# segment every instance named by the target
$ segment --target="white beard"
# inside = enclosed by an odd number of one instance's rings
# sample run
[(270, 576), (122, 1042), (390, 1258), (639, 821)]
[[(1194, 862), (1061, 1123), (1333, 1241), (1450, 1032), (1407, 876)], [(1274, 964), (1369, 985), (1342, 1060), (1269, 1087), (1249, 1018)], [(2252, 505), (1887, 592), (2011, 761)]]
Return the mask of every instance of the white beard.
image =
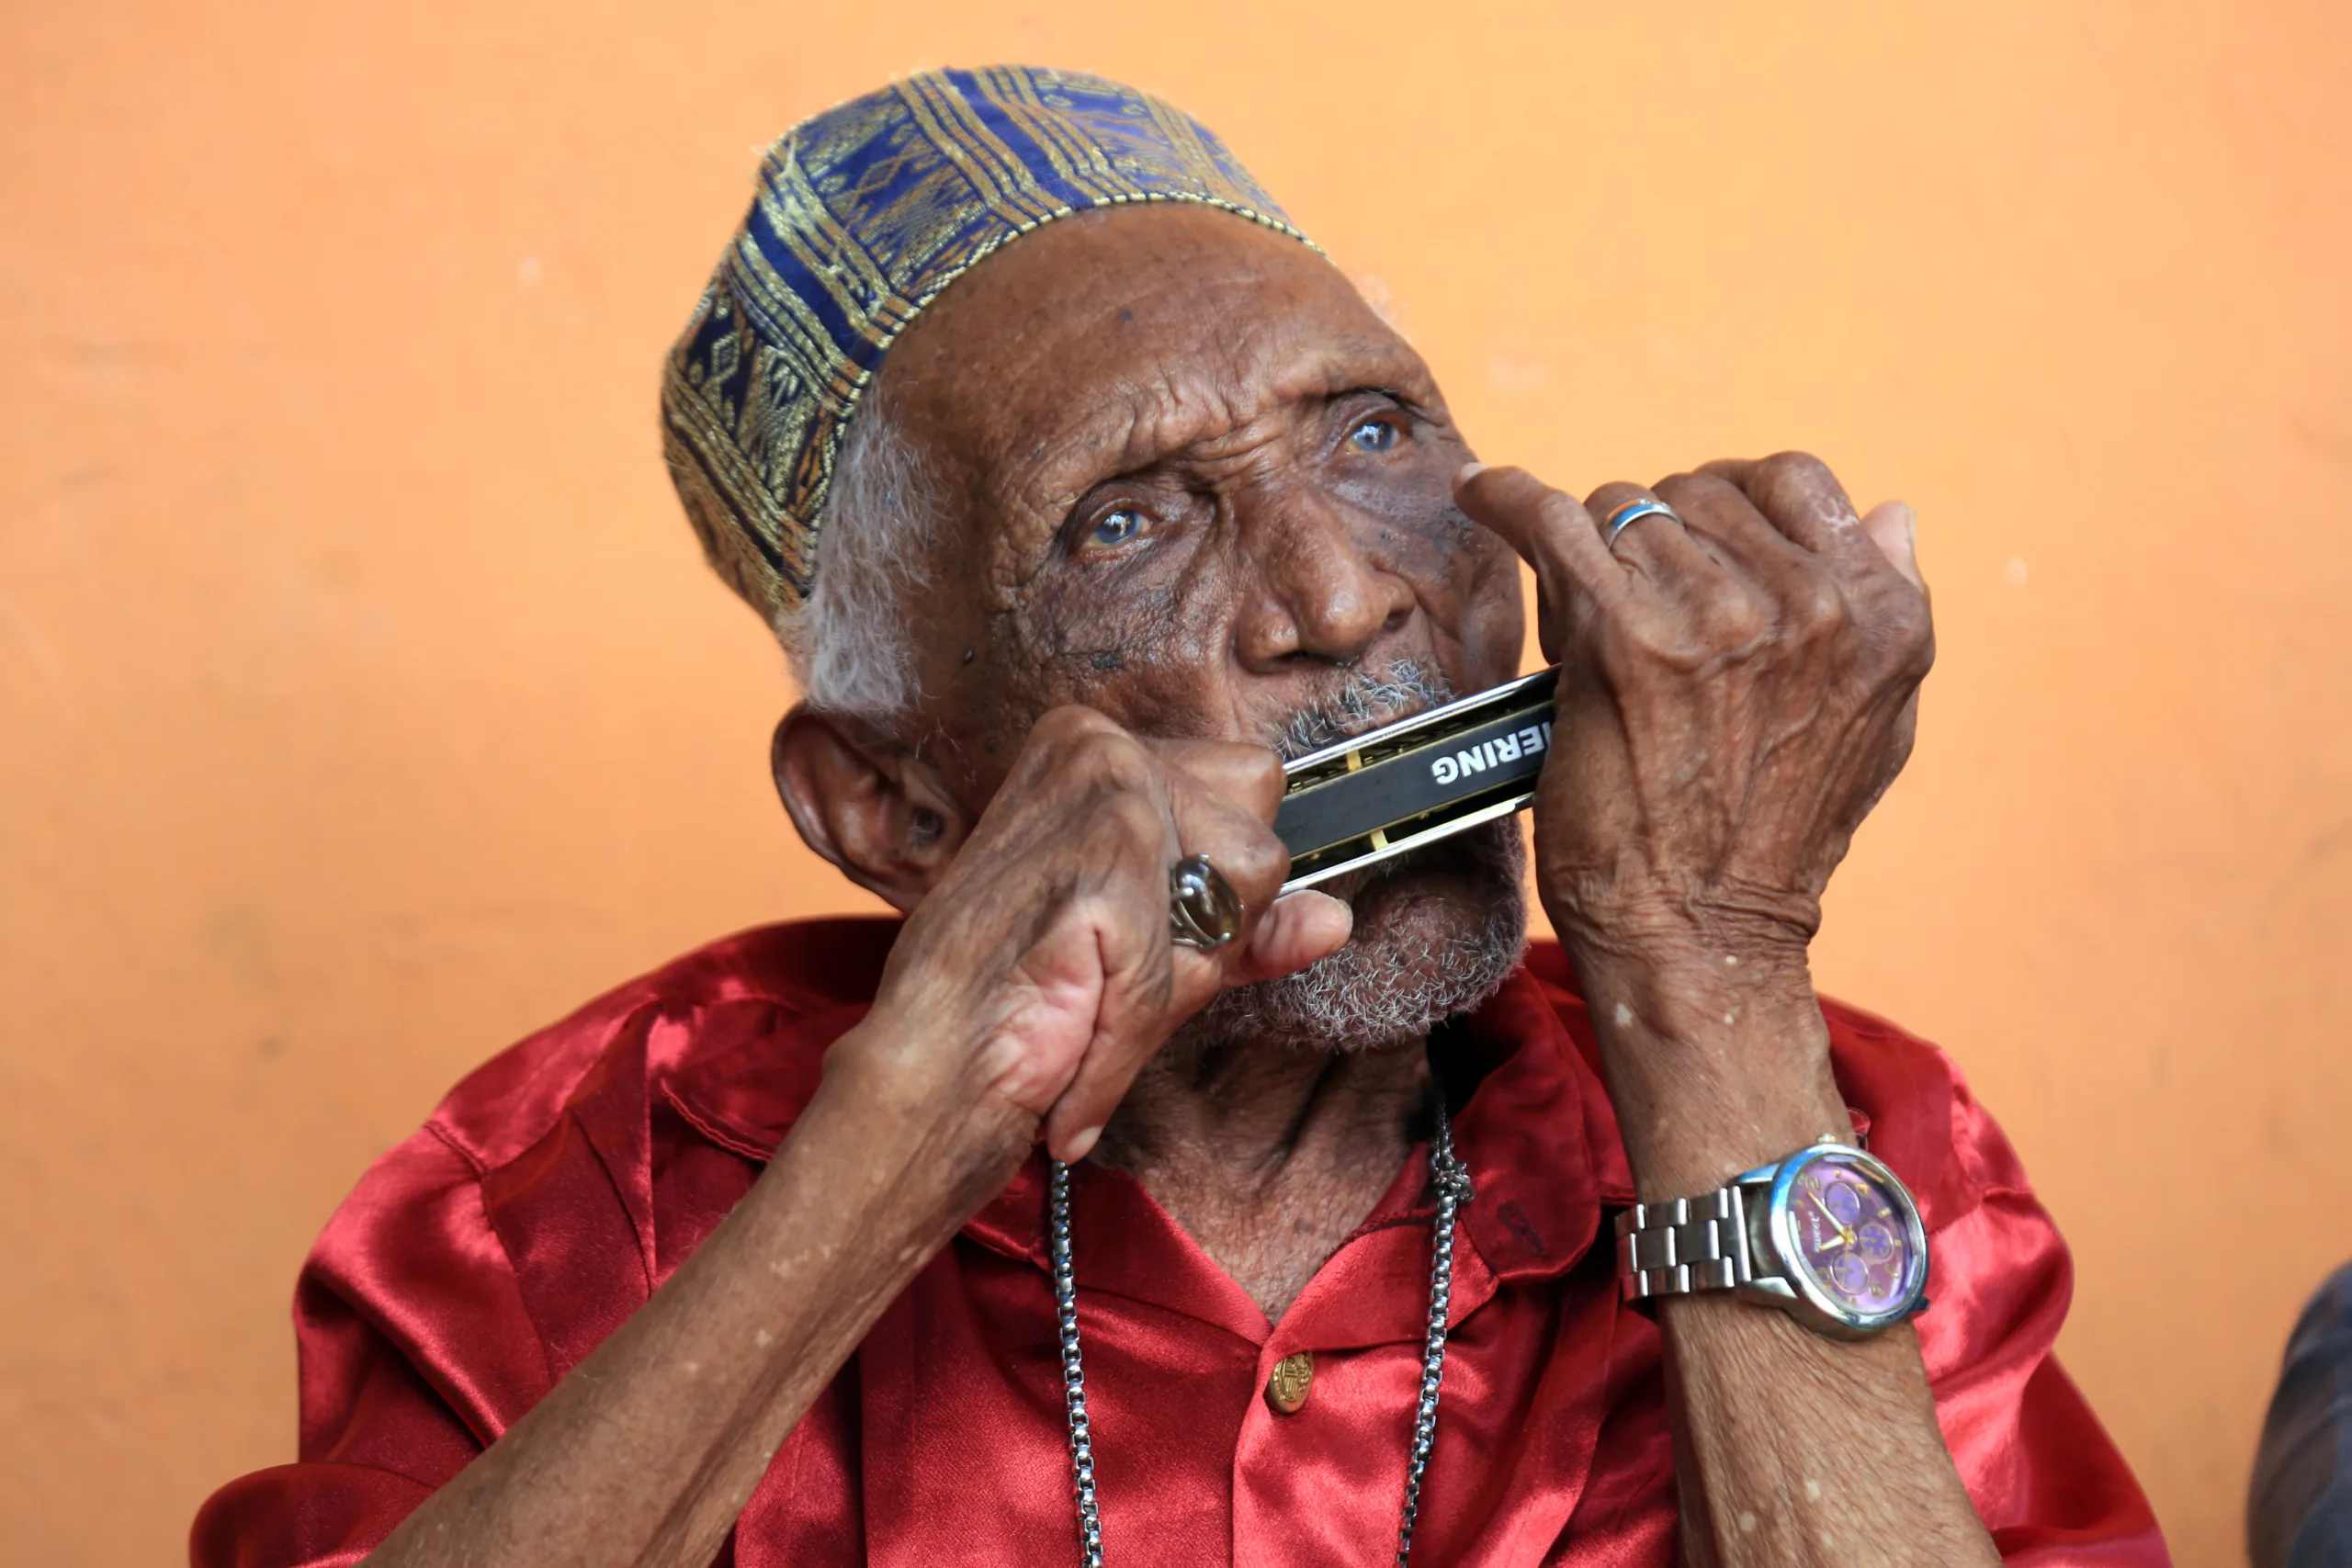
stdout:
[[(1506, 818), (1335, 882), (1322, 889), (1351, 904), (1359, 922), (1347, 946), (1295, 975), (1225, 992), (1177, 1030), (1168, 1045), (1180, 1054), (1224, 1043), (1329, 1052), (1374, 1049), (1420, 1037), (1443, 1019), (1474, 1010), (1494, 994), (1519, 963), (1526, 936), (1525, 851), (1516, 819)], [(1440, 870), (1469, 884), (1479, 915), (1465, 920), (1459, 898), (1414, 892), (1413, 873)]]

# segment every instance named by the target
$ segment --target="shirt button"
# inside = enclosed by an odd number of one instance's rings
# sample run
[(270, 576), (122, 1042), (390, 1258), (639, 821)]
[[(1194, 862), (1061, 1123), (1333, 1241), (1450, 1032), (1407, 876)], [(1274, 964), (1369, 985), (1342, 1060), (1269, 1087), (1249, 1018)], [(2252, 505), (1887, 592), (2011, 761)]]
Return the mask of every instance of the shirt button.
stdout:
[(1266, 1393), (1269, 1402), (1276, 1411), (1285, 1415), (1295, 1414), (1306, 1404), (1308, 1399), (1314, 1373), (1314, 1358), (1311, 1352), (1303, 1350), (1284, 1357), (1277, 1362), (1269, 1378)]

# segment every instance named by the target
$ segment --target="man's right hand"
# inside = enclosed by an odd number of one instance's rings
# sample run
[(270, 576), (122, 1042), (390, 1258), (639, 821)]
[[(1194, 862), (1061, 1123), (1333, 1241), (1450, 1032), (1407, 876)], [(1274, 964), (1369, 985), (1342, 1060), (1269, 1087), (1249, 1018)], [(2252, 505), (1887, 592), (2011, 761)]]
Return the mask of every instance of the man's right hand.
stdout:
[[(747, 1196), (638, 1312), (488, 1450), (414, 1512), (368, 1561), (384, 1568), (552, 1562), (708, 1563), (789, 1432), (909, 1279), (1004, 1182), (1043, 1127), (1057, 1156), (1081, 1158), (1149, 1053), (1219, 989), (1295, 971), (1345, 943), (1349, 908), (1316, 893), (1274, 901), (1289, 861), (1269, 826), (1283, 786), (1279, 762), (1261, 747), (1139, 740), (1095, 711), (1070, 706), (1047, 715), (896, 943), (872, 1012), (827, 1054), (824, 1082)], [(1241, 934), (1213, 954), (1179, 947), (1170, 940), (1169, 872), (1185, 855), (1206, 855), (1245, 902)]]
[[(1222, 989), (1298, 971), (1345, 944), (1352, 919), (1346, 904), (1316, 893), (1276, 898), (1289, 858), (1270, 827), (1283, 791), (1283, 768), (1272, 750), (1239, 743), (1142, 740), (1092, 709), (1070, 705), (1046, 714), (942, 879), (906, 922), (867, 1021), (833, 1047), (826, 1071), (872, 1085), (927, 1126), (922, 1139), (975, 1174), (1018, 1158), (1040, 1131), (1054, 1156), (1073, 1162), (1088, 1153), (1138, 1069), (1178, 1025)], [(1170, 940), (1169, 870), (1186, 855), (1204, 855), (1239, 896), (1245, 909), (1240, 935), (1212, 953)]]

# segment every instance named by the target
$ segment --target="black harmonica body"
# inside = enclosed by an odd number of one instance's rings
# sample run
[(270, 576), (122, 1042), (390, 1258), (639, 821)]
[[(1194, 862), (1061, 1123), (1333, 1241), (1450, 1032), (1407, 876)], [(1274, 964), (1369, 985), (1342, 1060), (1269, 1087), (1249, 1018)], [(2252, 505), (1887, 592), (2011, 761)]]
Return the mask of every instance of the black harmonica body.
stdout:
[(1377, 863), (1516, 811), (1529, 803), (1551, 744), (1555, 669), (1530, 675), (1310, 753), (1287, 765), (1285, 793), (1273, 826), (1293, 858), (1285, 891), (1310, 887), (1342, 873)]

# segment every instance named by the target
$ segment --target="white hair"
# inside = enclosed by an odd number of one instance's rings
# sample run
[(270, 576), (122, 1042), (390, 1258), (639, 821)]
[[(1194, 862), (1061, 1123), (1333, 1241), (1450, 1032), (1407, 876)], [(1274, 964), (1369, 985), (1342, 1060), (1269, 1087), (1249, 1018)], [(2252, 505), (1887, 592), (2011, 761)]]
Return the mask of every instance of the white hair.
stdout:
[(842, 449), (820, 521), (813, 591), (802, 604), (780, 615), (775, 628), (805, 698), (811, 705), (891, 728), (915, 706), (922, 694), (917, 665), (918, 646), (907, 604), (933, 578), (943, 502), (935, 471), (924, 452), (907, 436), (883, 399), (870, 394), (861, 404)]

